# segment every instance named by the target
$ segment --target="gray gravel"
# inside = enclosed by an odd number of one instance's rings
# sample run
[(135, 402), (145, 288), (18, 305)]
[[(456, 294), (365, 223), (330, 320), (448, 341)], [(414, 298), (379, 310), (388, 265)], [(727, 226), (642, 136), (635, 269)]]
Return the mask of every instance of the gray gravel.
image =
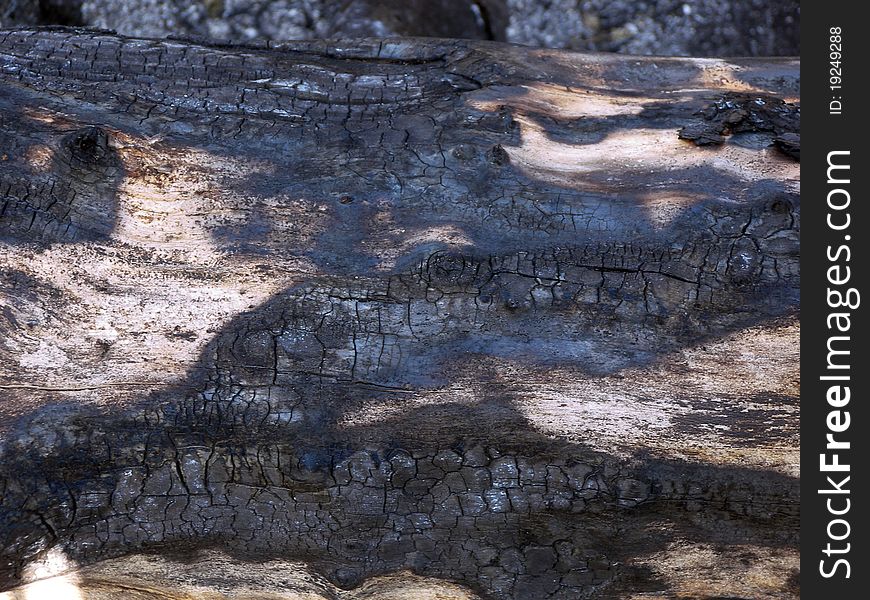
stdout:
[(58, 23), (87, 25), (115, 30), (123, 34), (148, 37), (191, 36), (241, 41), (264, 39), (307, 39), (329, 37), (391, 36), (421, 35), (503, 40), (534, 46), (663, 55), (724, 56), (795, 55), (799, 53), (799, 2), (795, 0), (685, 0), (349, 0), (342, 2), (323, 0), (0, 0), (0, 26)]

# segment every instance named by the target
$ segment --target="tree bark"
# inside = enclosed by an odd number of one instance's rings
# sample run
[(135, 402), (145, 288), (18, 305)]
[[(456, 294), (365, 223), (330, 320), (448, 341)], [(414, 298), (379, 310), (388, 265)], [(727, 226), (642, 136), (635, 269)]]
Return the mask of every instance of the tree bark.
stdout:
[(469, 597), (494, 598), (797, 597), (798, 478), (799, 124), (797, 61), (645, 58), (574, 53), (452, 40), (364, 40), (241, 46), (124, 38), (93, 30), (43, 29), (0, 31), (0, 396), (0, 584), (6, 589), (74, 569), (66, 581), (88, 597), (177, 595), (196, 589), (308, 598)]

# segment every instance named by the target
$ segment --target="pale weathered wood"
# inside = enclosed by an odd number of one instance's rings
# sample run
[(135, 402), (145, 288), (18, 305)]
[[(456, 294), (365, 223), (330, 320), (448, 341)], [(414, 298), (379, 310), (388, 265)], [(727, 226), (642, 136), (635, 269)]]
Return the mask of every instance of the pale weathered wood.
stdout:
[[(490, 43), (420, 40), (289, 43), (268, 48), (129, 39), (82, 29), (0, 31), (0, 429), (0, 572), (5, 588), (71, 568), (80, 593), (104, 598), (139, 585), (140, 597), (192, 593), (189, 585), (300, 597), (383, 598), (431, 593), (486, 598), (797, 597), (799, 109), (797, 61), (640, 58), (537, 50)], [(176, 561), (213, 546), (217, 549), (182, 568)]]

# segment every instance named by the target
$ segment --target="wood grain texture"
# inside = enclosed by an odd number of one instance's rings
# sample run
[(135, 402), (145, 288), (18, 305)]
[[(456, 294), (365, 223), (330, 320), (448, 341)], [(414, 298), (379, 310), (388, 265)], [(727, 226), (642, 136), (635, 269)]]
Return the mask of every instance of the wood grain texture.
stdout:
[[(240, 573), (268, 560), (298, 565), (312, 583), (306, 597), (389, 598), (390, 585), (436, 585), (468, 598), (797, 597), (798, 552), (799, 66), (796, 60), (667, 59), (583, 54), (450, 40), (365, 40), (236, 46), (130, 39), (89, 29), (0, 30), (0, 454), (0, 580), (5, 588), (81, 568), (81, 591), (102, 598), (89, 572), (120, 586), (136, 563), (158, 589), (165, 570), (211, 548), (191, 571), (207, 582), (222, 574), (253, 595)], [(292, 597), (275, 582), (274, 597)]]

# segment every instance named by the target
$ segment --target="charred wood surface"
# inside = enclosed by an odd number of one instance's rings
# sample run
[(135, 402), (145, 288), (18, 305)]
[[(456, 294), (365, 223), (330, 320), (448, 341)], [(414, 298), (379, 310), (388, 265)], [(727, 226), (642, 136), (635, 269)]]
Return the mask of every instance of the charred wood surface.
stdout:
[(124, 38), (90, 29), (0, 30), (0, 585), (7, 589), (55, 573), (37, 567), (60, 555), (92, 597), (111, 597), (112, 585), (148, 597), (177, 593), (192, 581), (218, 589), (330, 598), (424, 597), (435, 590), (455, 598), (797, 597), (798, 478), (799, 86), (797, 61), (640, 58), (527, 49), (494, 43), (429, 40), (366, 40), (227, 46)]

